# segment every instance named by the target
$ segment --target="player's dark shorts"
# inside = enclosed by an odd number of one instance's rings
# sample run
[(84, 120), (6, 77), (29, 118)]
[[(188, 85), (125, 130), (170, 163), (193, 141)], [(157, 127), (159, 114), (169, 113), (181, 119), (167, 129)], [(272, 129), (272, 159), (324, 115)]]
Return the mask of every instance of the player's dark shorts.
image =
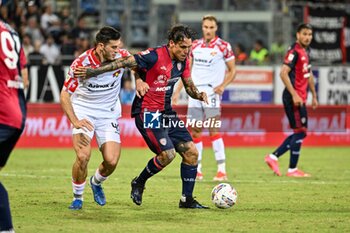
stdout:
[(23, 130), (24, 129), (19, 129), (1, 124), (0, 125), (0, 167), (4, 167), (10, 155), (10, 154), (15, 146)]
[(285, 111), (286, 114), (289, 121), (290, 127), (293, 129), (301, 128), (303, 127), (307, 128), (308, 120), (306, 105), (304, 104), (300, 106), (295, 106), (293, 102), (292, 97), (289, 92), (285, 90), (283, 93), (283, 103)]
[[(181, 143), (192, 141), (192, 138), (188, 130), (184, 127), (177, 126), (171, 125), (170, 127), (166, 126), (164, 127), (162, 120), (160, 120), (160, 128), (144, 128), (144, 116), (142, 113), (135, 116), (135, 122), (136, 126), (143, 137), (148, 146), (155, 154), (159, 154), (163, 151), (175, 148), (177, 152), (177, 146)], [(172, 122), (180, 121), (175, 112), (173, 112), (166, 115), (171, 117)]]

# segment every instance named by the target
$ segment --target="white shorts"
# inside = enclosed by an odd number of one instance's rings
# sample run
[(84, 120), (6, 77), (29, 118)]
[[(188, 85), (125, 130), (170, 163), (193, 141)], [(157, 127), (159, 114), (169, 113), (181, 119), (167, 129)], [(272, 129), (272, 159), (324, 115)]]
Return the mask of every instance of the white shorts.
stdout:
[(218, 94), (214, 93), (214, 88), (207, 85), (200, 86), (197, 86), (199, 92), (205, 92), (207, 95), (209, 104), (206, 104), (205, 102), (189, 97), (188, 105), (187, 118), (189, 119), (202, 120), (206, 120), (206, 119), (215, 117), (221, 115), (221, 96)]
[(72, 132), (73, 136), (75, 134), (83, 133), (89, 137), (91, 140), (93, 137), (95, 132), (96, 134), (96, 139), (99, 147), (100, 147), (106, 142), (112, 141), (113, 142), (121, 143), (120, 136), (120, 131), (118, 121), (118, 115), (114, 118), (97, 118), (86, 115), (76, 113), (78, 119), (86, 119), (90, 121), (93, 125), (95, 130), (91, 131), (84, 131), (83, 129), (79, 129), (73, 128)]

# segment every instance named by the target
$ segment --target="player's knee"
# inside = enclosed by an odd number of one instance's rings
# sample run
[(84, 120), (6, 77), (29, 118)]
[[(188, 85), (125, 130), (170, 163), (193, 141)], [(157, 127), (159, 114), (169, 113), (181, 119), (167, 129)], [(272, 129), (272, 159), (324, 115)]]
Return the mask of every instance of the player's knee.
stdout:
[(160, 153), (157, 157), (158, 161), (162, 164), (161, 165), (165, 167), (166, 166), (172, 162), (176, 155), (176, 153), (175, 149), (170, 149), (165, 151), (164, 151)]
[(177, 147), (178, 152), (180, 153), (183, 158), (183, 161), (188, 164), (192, 165), (196, 165), (197, 164), (198, 156), (198, 151), (196, 148), (195, 144), (191, 141), (191, 142), (180, 143)]
[(113, 158), (105, 159), (104, 162), (110, 167), (116, 167), (118, 162), (118, 156), (114, 156)]
[(202, 132), (200, 128), (195, 128), (195, 127), (191, 129), (191, 133), (194, 138), (200, 138), (201, 136), (201, 132)]
[(87, 167), (90, 157), (91, 156), (87, 153), (83, 151), (77, 151), (77, 156), (76, 160), (80, 167)]

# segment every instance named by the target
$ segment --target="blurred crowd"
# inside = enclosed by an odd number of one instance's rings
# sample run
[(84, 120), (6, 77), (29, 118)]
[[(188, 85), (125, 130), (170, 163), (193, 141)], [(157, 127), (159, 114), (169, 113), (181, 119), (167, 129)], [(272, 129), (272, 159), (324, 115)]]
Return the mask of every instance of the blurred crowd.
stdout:
[[(69, 6), (54, 9), (53, 1), (37, 0), (13, 0), (7, 2), (1, 6), (0, 10), (2, 18), (10, 24), (19, 32), (22, 42), (25, 54), (30, 65), (70, 65), (75, 58), (92, 46), (93, 33), (87, 24), (87, 18), (84, 14), (77, 17)], [(240, 42), (233, 45), (237, 65), (264, 65), (281, 63), (287, 48), (281, 39), (278, 39), (271, 45), (270, 50), (265, 46), (262, 39), (257, 39), (248, 51)], [(123, 84), (121, 93), (121, 102), (130, 104), (135, 94), (133, 87), (132, 77), (129, 72), (123, 79)]]
[(91, 32), (86, 24), (85, 15), (74, 18), (70, 7), (66, 6), (55, 12), (51, 1), (31, 0), (28, 1), (14, 0), (6, 3), (1, 6), (1, 16), (18, 31), (22, 40), (24, 51), (28, 59), (32, 65), (47, 64), (55, 65), (60, 64), (69, 65), (72, 60), (84, 51), (90, 48), (91, 44)]

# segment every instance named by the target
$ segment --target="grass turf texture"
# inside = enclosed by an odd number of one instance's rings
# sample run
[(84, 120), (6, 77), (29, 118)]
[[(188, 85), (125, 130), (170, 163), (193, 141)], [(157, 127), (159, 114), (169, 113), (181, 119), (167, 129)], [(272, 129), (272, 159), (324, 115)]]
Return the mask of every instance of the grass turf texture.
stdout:
[[(303, 232), (350, 232), (350, 147), (346, 148), (303, 148), (299, 167), (312, 174), (312, 178), (290, 178), (285, 176), (290, 154), (285, 154), (280, 160), (280, 168), (283, 173), (282, 177), (275, 177), (264, 162), (264, 156), (272, 148), (232, 148), (226, 150), (229, 181), (238, 191), (238, 203), (233, 208), (224, 210), (214, 207), (210, 199), (211, 190), (218, 182), (211, 181), (216, 172), (216, 166), (211, 149), (204, 150), (203, 166), (204, 180), (196, 183), (195, 194), (199, 202), (210, 206), (211, 210), (186, 210), (177, 208), (181, 191), (180, 171), (179, 166), (181, 160), (179, 156), (165, 169), (147, 182), (142, 205), (137, 207), (130, 199), (130, 182), (144, 167), (153, 154), (147, 149), (124, 149), (116, 171), (104, 184), (107, 203), (103, 208), (94, 203), (90, 187), (85, 187), (83, 211), (72, 211), (67, 208), (72, 200), (71, 175), (71, 167), (75, 157), (73, 150), (15, 149), (7, 165), (0, 173), (0, 179), (9, 192), (14, 226), (17, 233), (26, 232), (137, 232)], [(89, 176), (93, 174), (101, 160), (99, 152), (94, 150), (89, 165)]]

